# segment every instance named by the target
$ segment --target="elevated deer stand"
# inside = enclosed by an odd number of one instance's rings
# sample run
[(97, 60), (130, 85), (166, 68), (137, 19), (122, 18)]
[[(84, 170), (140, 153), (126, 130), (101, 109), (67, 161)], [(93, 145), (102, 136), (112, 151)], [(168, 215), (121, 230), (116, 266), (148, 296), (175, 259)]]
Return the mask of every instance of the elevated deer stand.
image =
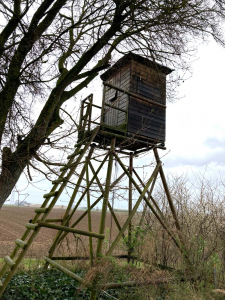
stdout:
[[(54, 257), (55, 248), (66, 238), (68, 232), (89, 237), (89, 251), (90, 269), (103, 256), (112, 256), (115, 249), (119, 242), (128, 231), (128, 247), (131, 242), (132, 220), (143, 200), (145, 205), (140, 222), (141, 226), (147, 207), (153, 213), (180, 251), (185, 259), (189, 263), (186, 249), (181, 235), (179, 223), (166, 181), (157, 148), (164, 149), (165, 133), (165, 76), (172, 71), (165, 67), (161, 66), (134, 54), (129, 54), (124, 57), (102, 76), (104, 80), (104, 90), (102, 107), (94, 104), (92, 94), (82, 101), (78, 138), (74, 153), (68, 156), (68, 162), (62, 169), (58, 179), (52, 182), (53, 186), (49, 193), (44, 195), (44, 201), (41, 207), (34, 210), (36, 214), (31, 223), (25, 224), (26, 230), (22, 238), (15, 241), (16, 246), (11, 255), (4, 258), (5, 264), (0, 273), (0, 279), (8, 272), (4, 280), (0, 282), (0, 296), (1, 296), (32, 243), (42, 227), (46, 227), (56, 231), (56, 236), (47, 256), (45, 257), (46, 265), (50, 264), (87, 287), (91, 290), (91, 299), (96, 299), (96, 290), (105, 289), (139, 285), (138, 282), (99, 284), (97, 278), (94, 285), (84, 281), (84, 279), (62, 266), (56, 260), (80, 259), (76, 257)], [(124, 224), (120, 225), (109, 199), (109, 193), (120, 181), (126, 175), (129, 180), (129, 212)], [(71, 181), (73, 175), (78, 166), (82, 167), (66, 210), (62, 219), (48, 219), (49, 214), (60, 197), (64, 189)], [(152, 195), (153, 190), (158, 174), (160, 176), (176, 227), (176, 233), (170, 228)], [(154, 151), (155, 168), (145, 185), (133, 166), (133, 160), (140, 152)], [(118, 229), (118, 233), (106, 253), (103, 252), (103, 244), (105, 236), (105, 229), (107, 210), (108, 208)], [(101, 217), (99, 221), (99, 233), (92, 232), (92, 221), (91, 210), (98, 205), (102, 201)], [(85, 196), (87, 201), (87, 209), (74, 223), (70, 224), (72, 217), (76, 216), (76, 211)], [(123, 172), (116, 180), (112, 182), (113, 161), (117, 162)], [(90, 190), (94, 183), (98, 185), (100, 192), (99, 197), (92, 204)], [(93, 166), (94, 155), (97, 149), (104, 149), (105, 153), (98, 165)], [(92, 111), (93, 107), (101, 109), (101, 123), (92, 120)], [(88, 222), (86, 230), (80, 230), (76, 228), (79, 223), (87, 214)], [(139, 198), (132, 207), (132, 188), (139, 192)], [(107, 162), (107, 169), (103, 184), (99, 178), (99, 171), (104, 172), (103, 167)], [(124, 165), (121, 155), (129, 157), (129, 167)], [(86, 187), (79, 198), (78, 193), (81, 189), (82, 181), (86, 181)], [(132, 255), (131, 247), (128, 248), (128, 262)], [(96, 247), (94, 246), (93, 239), (97, 239)], [(90, 170), (93, 174), (90, 179)], [(95, 128), (91, 129), (94, 123)]]

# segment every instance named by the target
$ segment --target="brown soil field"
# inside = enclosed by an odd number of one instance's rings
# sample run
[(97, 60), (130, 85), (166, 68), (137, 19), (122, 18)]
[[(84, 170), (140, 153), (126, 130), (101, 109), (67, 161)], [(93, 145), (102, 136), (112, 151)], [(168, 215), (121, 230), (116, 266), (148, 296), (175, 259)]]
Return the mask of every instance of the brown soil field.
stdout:
[[(15, 246), (15, 239), (21, 238), (26, 229), (25, 224), (35, 215), (34, 208), (24, 207), (3, 206), (3, 207), (0, 211), (0, 258), (6, 255), (10, 255)], [(61, 245), (57, 249), (55, 255), (58, 256), (68, 255), (73, 256), (84, 255), (88, 255), (88, 237), (82, 237), (69, 233), (67, 237)], [(52, 229), (42, 228), (32, 244), (27, 254), (27, 257), (32, 258), (42, 258), (48, 254), (48, 250), (52, 243), (57, 231)], [(107, 212), (106, 227), (106, 238), (104, 242), (104, 249), (107, 250), (110, 242), (110, 235), (112, 241), (118, 233), (117, 226), (111, 218), (111, 214)], [(98, 233), (101, 212), (91, 211), (92, 223), (92, 232)], [(65, 210), (57, 209), (53, 209), (47, 218), (61, 218), (65, 212)], [(77, 229), (88, 230), (88, 226), (87, 215), (76, 227)], [(121, 226), (123, 224), (127, 216), (125, 213), (116, 213)], [(74, 215), (71, 221), (71, 224), (85, 212), (83, 211), (77, 211)], [(124, 252), (121, 245), (117, 250), (115, 254), (118, 254)], [(93, 237), (93, 244), (95, 245), (97, 241)]]

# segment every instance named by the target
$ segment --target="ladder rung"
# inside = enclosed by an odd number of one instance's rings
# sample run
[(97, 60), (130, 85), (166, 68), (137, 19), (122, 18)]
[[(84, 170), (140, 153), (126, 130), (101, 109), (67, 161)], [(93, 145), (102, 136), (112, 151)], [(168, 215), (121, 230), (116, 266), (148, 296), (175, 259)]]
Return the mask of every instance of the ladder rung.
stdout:
[(25, 249), (27, 245), (27, 243), (19, 239), (16, 239), (15, 241), (16, 245), (17, 245), (23, 249)]
[(38, 226), (38, 224), (26, 223), (25, 226), (28, 230), (29, 229), (36, 230), (36, 229)]
[(59, 264), (57, 262), (53, 261), (47, 257), (43, 258), (50, 264), (55, 267), (59, 270), (66, 274), (72, 278), (73, 278), (78, 281), (78, 282), (82, 284), (84, 281), (81, 277), (70, 271), (64, 267), (63, 267)]
[(68, 166), (69, 165), (67, 165), (61, 168), (60, 167), (60, 171), (63, 171), (68, 169), (74, 166), (76, 163), (74, 163)]
[(93, 237), (101, 239), (104, 239), (105, 237), (104, 235), (92, 232), (81, 230), (76, 229), (64, 226), (53, 224), (52, 224), (45, 222), (38, 221), (38, 225), (42, 227), (45, 227), (62, 231), (75, 233), (78, 234)]
[(83, 149), (82, 150), (76, 151), (72, 154), (67, 157), (67, 159), (73, 158), (74, 157), (82, 153)]
[(88, 142), (86, 141), (90, 138), (86, 138), (82, 140), (73, 146), (75, 147), (75, 148), (80, 146), (82, 143), (84, 145)]
[(8, 265), (12, 270), (15, 265), (15, 262), (9, 257), (11, 256), (5, 256), (4, 259), (7, 265)]
[(65, 166), (61, 168), (60, 167), (60, 171), (63, 171), (68, 169), (69, 167), (70, 166)]
[(47, 213), (48, 212), (48, 208), (36, 208), (35, 211), (37, 213)]
[(56, 184), (66, 181), (66, 178), (60, 178), (51, 182), (53, 183), (51, 184)]
[(57, 195), (58, 191), (54, 191), (56, 192), (51, 192), (43, 195), (43, 198), (48, 198), (53, 197)]

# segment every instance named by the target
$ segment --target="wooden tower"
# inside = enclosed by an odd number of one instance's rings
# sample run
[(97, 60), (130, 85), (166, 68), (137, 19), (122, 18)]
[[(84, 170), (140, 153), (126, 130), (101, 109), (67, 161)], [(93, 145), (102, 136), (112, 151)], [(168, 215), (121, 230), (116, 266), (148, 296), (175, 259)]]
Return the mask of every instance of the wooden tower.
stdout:
[(130, 150), (135, 150), (146, 147), (144, 145), (159, 145), (164, 146), (165, 140), (166, 108), (166, 75), (170, 74), (172, 70), (133, 53), (129, 53), (123, 57), (101, 76), (104, 83), (101, 123), (103, 129), (123, 135), (134, 139), (129, 146), (126, 143), (126, 148)]
[[(183, 241), (175, 208), (166, 181), (157, 148), (164, 149), (165, 135), (166, 83), (166, 76), (171, 70), (135, 54), (130, 53), (122, 58), (106, 72), (102, 76), (104, 87), (102, 108), (93, 103), (93, 94), (83, 100), (81, 106), (78, 139), (74, 152), (68, 156), (68, 162), (61, 168), (59, 177), (52, 182), (53, 186), (49, 193), (44, 195), (44, 202), (40, 208), (35, 209), (35, 215), (31, 223), (25, 224), (26, 230), (22, 238), (15, 241), (16, 246), (12, 253), (4, 258), (5, 264), (0, 273), (0, 297), (4, 291), (30, 246), (42, 227), (46, 227), (56, 231), (56, 235), (48, 254), (45, 258), (46, 264), (57, 268), (91, 290), (90, 299), (96, 299), (98, 290), (116, 288), (126, 286), (134, 286), (141, 283), (134, 282), (101, 284), (97, 277), (93, 284), (83, 281), (85, 280), (56, 262), (65, 259), (69, 260), (82, 259), (73, 256), (67, 257), (54, 257), (54, 251), (69, 233), (78, 234), (89, 239), (89, 252), (90, 268), (94, 267), (103, 256), (112, 256), (114, 251), (120, 240), (124, 238), (124, 234), (128, 233), (128, 246), (130, 242), (132, 220), (143, 200), (145, 204), (141, 219), (142, 221), (147, 208), (149, 208), (178, 248), (189, 264), (187, 252)], [(128, 204), (129, 212), (123, 226), (119, 221), (109, 200), (109, 194), (125, 175), (128, 179)], [(167, 224), (164, 217), (152, 195), (155, 183), (160, 176), (176, 227), (176, 232)], [(150, 150), (154, 151), (155, 161), (155, 167), (148, 180), (144, 183), (133, 166), (133, 159), (141, 152), (146, 152)], [(62, 219), (49, 219), (49, 214), (60, 197), (67, 184), (74, 184), (74, 189), (66, 210)], [(107, 250), (103, 250), (107, 209), (109, 210), (118, 229), (118, 233)], [(92, 221), (91, 210), (101, 202), (102, 201), (101, 217), (99, 221), (99, 233), (92, 232)], [(71, 224), (72, 217), (76, 217), (77, 210), (84, 197), (87, 202), (87, 210)], [(117, 161), (122, 173), (112, 183), (113, 161)], [(91, 200), (90, 190), (94, 183), (99, 188), (99, 198)], [(92, 117), (92, 108), (101, 109), (101, 121), (99, 122)], [(104, 154), (93, 166), (94, 153), (99, 149), (104, 149)], [(76, 227), (87, 214), (88, 218), (86, 230), (81, 230)], [(138, 198), (133, 204), (132, 195), (133, 188), (140, 194)], [(129, 158), (129, 167), (124, 164), (121, 154)], [(98, 173), (103, 171), (103, 164), (107, 164), (105, 176), (101, 175), (102, 181)], [(78, 173), (74, 171), (81, 166), (79, 174), (75, 181), (70, 179)], [(130, 247), (127, 254), (128, 262), (133, 253)]]

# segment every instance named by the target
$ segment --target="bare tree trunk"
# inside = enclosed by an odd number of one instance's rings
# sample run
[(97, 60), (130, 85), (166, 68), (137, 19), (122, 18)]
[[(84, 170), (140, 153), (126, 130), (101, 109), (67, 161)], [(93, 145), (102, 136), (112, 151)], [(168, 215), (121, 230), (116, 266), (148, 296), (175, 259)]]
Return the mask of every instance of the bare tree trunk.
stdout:
[[(28, 160), (21, 160), (15, 161), (17, 160), (12, 161), (7, 165), (6, 159), (4, 164), (2, 172), (0, 176), (0, 210), (4, 203), (10, 195), (14, 187), (18, 180), (26, 165), (27, 161)], [(10, 151), (8, 148), (4, 148), (4, 156), (8, 156), (9, 159), (10, 157), (10, 153), (6, 153)]]

